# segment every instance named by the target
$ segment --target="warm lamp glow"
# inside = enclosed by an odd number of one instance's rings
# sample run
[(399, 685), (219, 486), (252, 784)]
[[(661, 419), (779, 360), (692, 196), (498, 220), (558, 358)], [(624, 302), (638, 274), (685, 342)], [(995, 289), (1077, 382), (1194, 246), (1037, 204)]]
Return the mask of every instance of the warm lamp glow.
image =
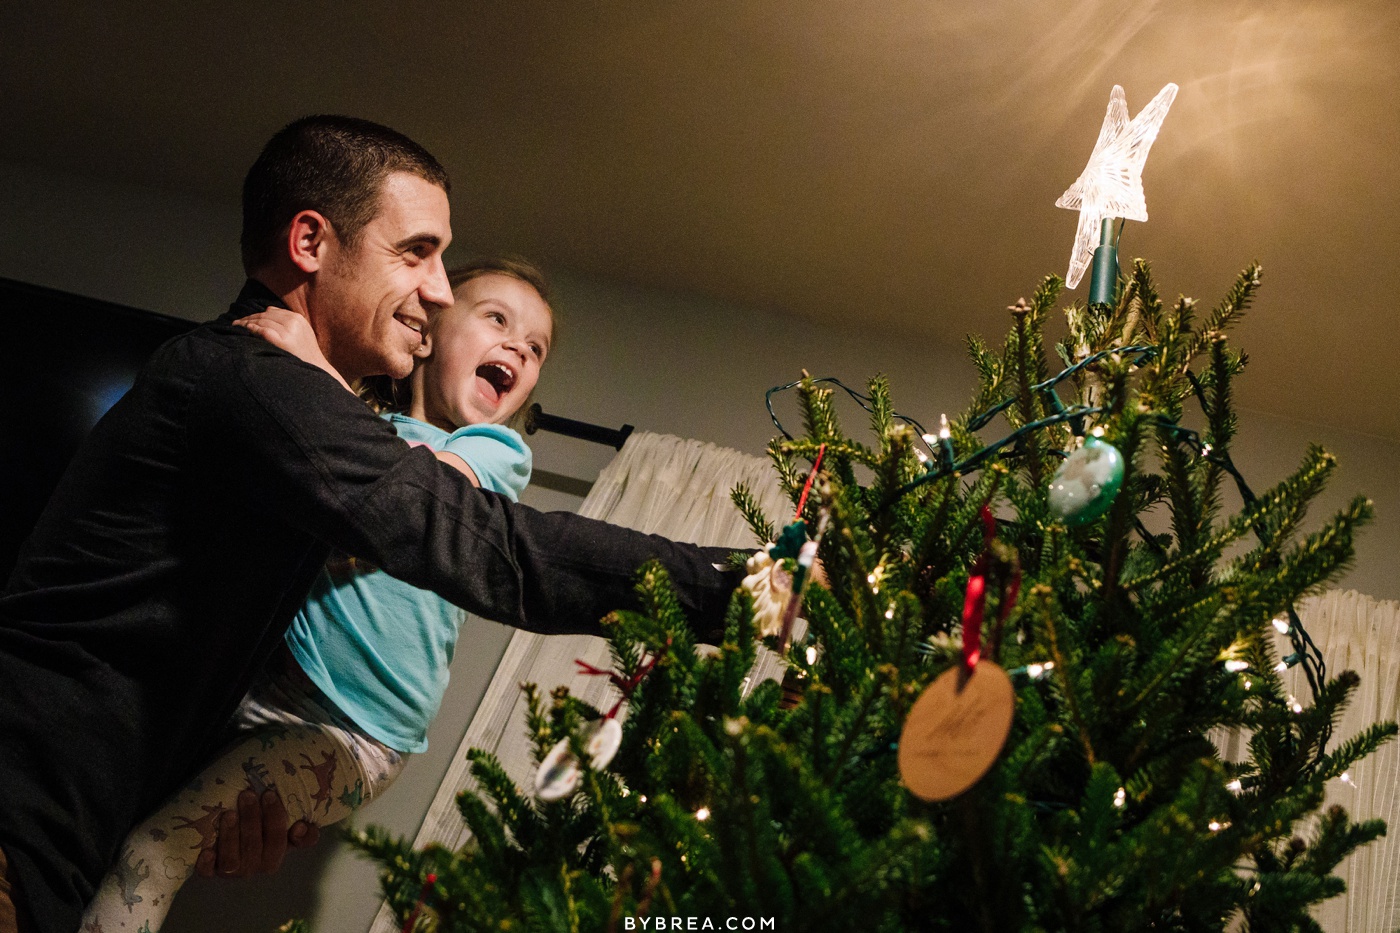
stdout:
[(1177, 84), (1167, 84), (1135, 118), (1129, 121), (1125, 95), (1121, 86), (1114, 86), (1101, 132), (1085, 170), (1055, 204), (1062, 208), (1080, 210), (1079, 224), (1066, 281), (1069, 288), (1075, 288), (1091, 263), (1100, 235), (1103, 218), (1123, 218), (1142, 222), (1148, 219), (1141, 177), (1147, 156), (1178, 90)]

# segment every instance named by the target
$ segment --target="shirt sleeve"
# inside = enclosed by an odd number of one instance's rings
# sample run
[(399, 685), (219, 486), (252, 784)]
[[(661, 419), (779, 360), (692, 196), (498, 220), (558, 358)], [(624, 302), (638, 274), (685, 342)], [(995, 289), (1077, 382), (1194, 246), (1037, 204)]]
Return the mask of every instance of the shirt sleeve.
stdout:
[(613, 610), (638, 606), (633, 584), (640, 564), (658, 559), (669, 573), (698, 639), (718, 644), (725, 611), (740, 574), (723, 566), (730, 550), (679, 543), (564, 512), (543, 513), (472, 485), (461, 472), (437, 460), (429, 450), (402, 444), (389, 425), (324, 373), (276, 350), (257, 337), (239, 333), (226, 338), (234, 346), (223, 365), (210, 368), (190, 405), (190, 454), (219, 472), (219, 483), (276, 522), (286, 522), (328, 544), (483, 617), (534, 632), (601, 634), (600, 619)]
[(460, 428), (450, 435), (442, 449), (460, 458), (468, 464), (484, 488), (503, 495), (515, 503), (530, 480), (532, 469), (532, 452), (515, 430), (499, 424), (478, 424)]

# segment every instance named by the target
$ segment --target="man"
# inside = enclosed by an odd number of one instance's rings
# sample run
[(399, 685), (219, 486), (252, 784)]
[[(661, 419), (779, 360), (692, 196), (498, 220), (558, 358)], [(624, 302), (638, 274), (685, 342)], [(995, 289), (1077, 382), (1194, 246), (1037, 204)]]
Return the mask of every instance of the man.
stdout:
[(561, 513), (542, 514), (479, 490), (423, 449), (409, 448), (332, 378), (231, 323), (274, 304), (306, 316), (328, 361), (347, 379), (409, 373), (429, 313), (452, 302), (440, 256), (450, 240), (447, 175), (429, 153), (399, 134), (365, 120), (312, 116), (291, 124), (270, 141), (245, 180), (242, 249), (249, 281), (227, 314), (158, 349), (131, 390), (92, 431), (25, 546), (0, 604), (0, 918), (14, 930), (71, 933), (126, 832), (203, 763), (252, 677), (273, 649), (333, 546), (491, 619), (542, 632), (596, 632), (598, 618), (631, 600), (631, 575), (649, 557), (665, 562), (703, 636), (715, 634), (737, 576), (715, 566), (727, 552), (681, 545)]

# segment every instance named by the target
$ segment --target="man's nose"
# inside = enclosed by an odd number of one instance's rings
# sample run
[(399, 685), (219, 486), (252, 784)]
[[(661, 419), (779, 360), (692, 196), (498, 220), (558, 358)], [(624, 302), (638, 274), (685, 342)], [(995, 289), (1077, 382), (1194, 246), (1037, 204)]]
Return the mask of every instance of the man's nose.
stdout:
[(419, 290), (420, 297), (424, 303), (435, 305), (441, 308), (450, 307), (454, 302), (454, 296), (440, 255), (434, 257), (426, 279)]

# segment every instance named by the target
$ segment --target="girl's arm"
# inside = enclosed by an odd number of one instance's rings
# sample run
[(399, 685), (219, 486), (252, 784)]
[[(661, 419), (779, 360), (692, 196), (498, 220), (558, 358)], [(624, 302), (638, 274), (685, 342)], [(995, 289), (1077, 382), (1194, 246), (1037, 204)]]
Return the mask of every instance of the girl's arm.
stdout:
[(475, 486), (480, 487), (482, 484), (478, 477), (469, 464), (462, 458), (450, 452), (443, 450), (435, 450), (434, 454), (439, 460), (463, 473), (468, 480)]
[(532, 453), (517, 432), (503, 425), (493, 424), (476, 424), (462, 427), (452, 432), (437, 455), (439, 459), (461, 471), (477, 486), (506, 496), (516, 502), (529, 481), (532, 470)]
[(355, 393), (339, 372), (332, 367), (322, 353), (311, 325), (305, 317), (286, 309), (270, 307), (264, 311), (242, 317), (232, 322), (237, 326), (241, 326), (279, 348), (294, 355), (305, 362), (320, 368), (335, 378), (348, 391)]

